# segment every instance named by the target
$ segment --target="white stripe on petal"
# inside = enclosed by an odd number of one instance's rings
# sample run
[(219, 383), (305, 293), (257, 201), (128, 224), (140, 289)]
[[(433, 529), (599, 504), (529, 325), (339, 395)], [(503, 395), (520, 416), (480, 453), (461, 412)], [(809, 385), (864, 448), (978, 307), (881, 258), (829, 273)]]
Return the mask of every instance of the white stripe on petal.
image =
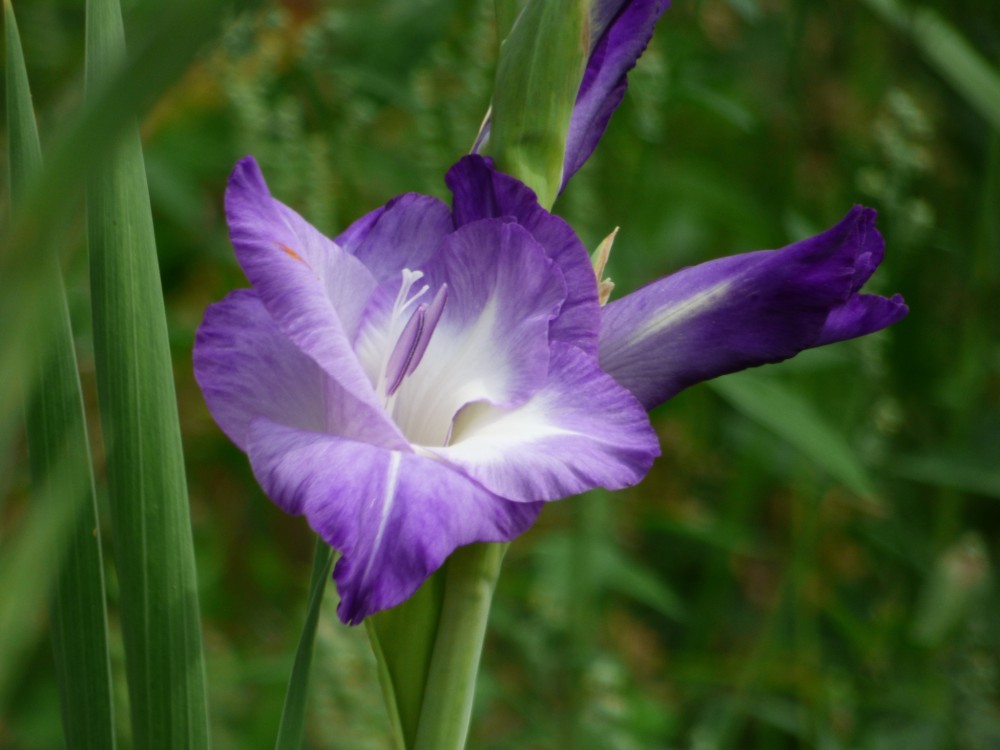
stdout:
[[(381, 508), (379, 525), (369, 553), (365, 568), (359, 579), (359, 586), (365, 586), (374, 563), (379, 554), (386, 526), (395, 502), (400, 469), (401, 455), (398, 451), (391, 451), (381, 501)], [(373, 508), (379, 501), (379, 497), (374, 497), (371, 502)]]
[(708, 309), (716, 305), (719, 300), (728, 293), (733, 284), (733, 279), (726, 279), (684, 300), (677, 302), (673, 302), (660, 308), (632, 332), (628, 340), (628, 345), (633, 346), (652, 336), (656, 335), (668, 328), (678, 325)]

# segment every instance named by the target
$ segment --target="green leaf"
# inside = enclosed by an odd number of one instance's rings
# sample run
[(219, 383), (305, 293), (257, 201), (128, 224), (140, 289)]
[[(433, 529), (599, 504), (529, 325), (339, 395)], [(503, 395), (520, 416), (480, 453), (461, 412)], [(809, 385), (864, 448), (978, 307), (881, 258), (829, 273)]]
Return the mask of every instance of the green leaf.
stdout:
[(48, 150), (45, 167), (39, 178), (30, 184), (17, 215), (0, 217), (0, 275), (7, 293), (0, 294), (0, 320), (8, 322), (0, 328), (0, 419), (0, 455), (6, 455), (10, 440), (21, 421), (20, 393), (27, 391), (28, 372), (33, 368), (31, 350), (48, 336), (48, 325), (52, 322), (42, 305), (40, 290), (43, 275), (37, 273), (37, 259), (76, 247), (78, 199), (85, 180), (95, 166), (105, 164), (120, 133), (180, 76), (199, 48), (218, 28), (218, 23), (226, 7), (222, 0), (179, 0), (161, 5), (130, 49), (129, 64), (118, 67), (101, 88), (90, 91), (80, 116), (71, 118)]
[[(60, 548), (76, 525), (85, 492), (73, 492), (76, 479), (66, 468), (74, 463), (71, 452), (64, 452), (56, 462), (56, 466), (43, 486), (36, 488), (36, 494), (46, 502), (31, 502), (24, 520), (12, 531), (10, 543), (4, 546), (0, 555), (0, 570), (6, 573), (0, 577), (0, 665), (0, 707), (5, 705), (15, 677), (31, 654), (30, 646), (37, 637), (39, 620), (50, 593), (49, 583), (55, 579), (62, 561), (52, 551)], [(61, 498), (62, 502), (47, 502), (54, 498)]]
[(521, 13), (501, 48), (496, 77), (488, 148), (500, 169), (518, 178), (536, 192), (541, 205), (549, 209), (559, 193), (562, 181), (567, 131), (589, 52), (589, 4), (584, 0), (531, 0)]
[(710, 381), (709, 385), (739, 411), (804, 453), (836, 479), (872, 505), (879, 506), (871, 479), (849, 443), (807, 399), (768, 376), (751, 370)]
[[(134, 744), (143, 748), (201, 748), (209, 745), (207, 710), (195, 564), (179, 424), (150, 206), (138, 128), (134, 121), (124, 131), (107, 161), (92, 168), (87, 183), (87, 207), (96, 365), (102, 427), (107, 451), (108, 485), (117, 573), (120, 583), (120, 606)], [(86, 71), (88, 97), (106, 87), (126, 60), (121, 12), (117, 0), (88, 0)]]
[(305, 727), (305, 713), (309, 679), (316, 632), (323, 596), (327, 581), (330, 576), (333, 558), (332, 550), (322, 539), (317, 538), (310, 586), (309, 603), (288, 686), (276, 743), (276, 750), (299, 750), (302, 746)]
[(932, 10), (924, 8), (909, 8), (894, 0), (864, 0), (867, 5), (901, 31), (908, 34), (929, 62), (966, 100), (969, 104), (996, 129), (1000, 131), (1000, 73), (983, 58), (956, 29)]
[[(43, 513), (54, 513), (67, 521), (46, 530), (58, 537), (63, 531), (69, 540), (23, 552), (27, 555), (42, 553), (58, 561), (59, 572), (50, 606), (51, 632), (60, 697), (65, 742), (68, 748), (113, 748), (115, 744), (103, 572), (94, 487), (83, 401), (65, 292), (56, 258), (50, 255), (40, 259), (38, 274), (43, 277), (41, 303), (51, 319), (51, 337), (35, 349), (37, 374), (27, 414), (27, 435), (33, 482), (33, 505)], [(42, 170), (41, 152), (22, 49), (12, 5), (4, 2), (5, 23), (10, 181), (12, 210), (16, 210), (29, 184)], [(49, 588), (39, 585), (38, 570), (33, 568), (33, 576), (22, 576), (41, 592)], [(54, 486), (60, 488), (60, 495), (45, 491)], [(62, 555), (51, 555), (52, 548), (65, 550)], [(34, 606), (24, 608), (25, 613), (35, 613)]]
[(896, 475), (910, 480), (1000, 499), (1000, 470), (982, 465), (977, 465), (967, 460), (936, 456), (903, 456), (897, 459), (890, 465), (889, 470)]
[(16, 205), (22, 198), (30, 181), (37, 178), (42, 166), (41, 151), (33, 109), (30, 89), (21, 42), (12, 5), (9, 0), (4, 0), (4, 23), (6, 54), (6, 90), (8, 141), (8, 163), (10, 178), (11, 203)]

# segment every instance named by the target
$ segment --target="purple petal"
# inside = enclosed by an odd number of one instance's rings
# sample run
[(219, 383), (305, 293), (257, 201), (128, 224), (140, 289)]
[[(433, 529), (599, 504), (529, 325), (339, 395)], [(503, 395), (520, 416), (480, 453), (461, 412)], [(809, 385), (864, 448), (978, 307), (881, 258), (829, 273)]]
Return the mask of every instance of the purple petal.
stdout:
[(453, 228), (451, 214), (446, 205), (436, 198), (414, 193), (397, 196), (383, 207), (368, 214), (355, 222), (337, 238), (338, 244), (361, 261), (371, 272), (378, 282), (396, 278), (404, 268), (417, 269), (430, 261), (439, 250), (442, 240)]
[(881, 258), (883, 242), (875, 227), (875, 212), (857, 205), (838, 225), (821, 234), (776, 251), (761, 251), (723, 258), (679, 271), (603, 308), (600, 357), (602, 367), (650, 409), (692, 384), (744, 368), (784, 360), (807, 348), (873, 332), (902, 318), (907, 309), (898, 296), (891, 299), (855, 295)]
[(384, 205), (373, 210), (356, 220), (338, 236), (333, 239), (335, 243), (352, 254), (371, 232), (374, 226), (388, 207)]
[(897, 294), (890, 298), (881, 297), (876, 295), (854, 295), (843, 305), (832, 310), (825, 322), (819, 338), (813, 346), (820, 346), (868, 334), (882, 329), (904, 318), (909, 311), (901, 295)]
[(379, 444), (394, 445), (399, 441), (398, 430), (383, 413), (372, 413), (324, 373), (317, 363), (302, 352), (278, 329), (253, 290), (236, 290), (220, 302), (210, 306), (197, 333), (193, 355), (195, 375), (213, 418), (236, 445), (246, 452), (248, 427), (254, 418), (263, 417), (278, 423), (306, 430), (326, 432)]
[[(369, 379), (353, 351), (351, 342), (376, 281), (362, 263), (329, 240), (293, 211), (271, 197), (258, 166), (251, 156), (240, 161), (235, 168), (226, 191), (226, 210), (231, 239), (239, 262), (277, 328), (339, 384), (372, 420), (387, 422)], [(401, 435), (397, 435), (397, 445), (406, 445)]]
[(507, 411), (479, 401), (465, 407), (456, 419), (451, 445), (431, 451), (447, 462), (456, 465), (488, 489), (510, 499), (524, 502), (547, 501), (583, 492), (598, 486), (616, 490), (639, 482), (659, 454), (658, 440), (644, 409), (633, 396), (599, 368), (594, 358), (571, 346), (554, 343), (548, 380), (524, 405)]
[(232, 292), (221, 301), (209, 307), (197, 332), (193, 354), (194, 372), (213, 418), (231, 440), (245, 452), (250, 421), (259, 416), (307, 430), (322, 431), (326, 428), (325, 414), (315, 406), (323, 400), (324, 376), (320, 367), (302, 352), (278, 330), (255, 293), (250, 290), (241, 289)]
[(592, 153), (604, 132), (612, 115), (619, 105), (627, 87), (627, 74), (634, 66), (651, 39), (656, 23), (668, 6), (667, 0), (598, 0), (591, 12), (595, 38), (574, 107), (567, 138), (563, 177), (563, 187)]
[(414, 593), (457, 547), (476, 542), (509, 541), (530, 527), (540, 511), (540, 504), (513, 503), (502, 499), (435, 459), (286, 427), (261, 418), (251, 424), (249, 454), (254, 473), (269, 497), (289, 513), (304, 514), (319, 535), (343, 554), (333, 573), (341, 598), (338, 614), (345, 623), (356, 624), (369, 614), (399, 604)]
[(540, 207), (533, 191), (515, 178), (495, 170), (489, 160), (479, 156), (466, 156), (449, 170), (445, 180), (454, 195), (454, 220), (457, 227), (484, 218), (512, 217), (532, 235), (549, 257), (559, 265), (567, 286), (567, 295), (560, 316), (551, 329), (552, 340), (564, 341), (592, 353), (596, 352), (600, 313), (597, 298), (597, 284), (587, 251), (569, 224)]

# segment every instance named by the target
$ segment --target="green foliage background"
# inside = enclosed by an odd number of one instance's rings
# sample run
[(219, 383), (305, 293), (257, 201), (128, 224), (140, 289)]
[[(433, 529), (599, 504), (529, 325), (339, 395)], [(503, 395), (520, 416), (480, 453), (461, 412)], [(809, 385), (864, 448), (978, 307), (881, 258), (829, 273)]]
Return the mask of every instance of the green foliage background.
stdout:
[[(924, 27), (895, 23), (887, 0), (677, 0), (661, 24), (598, 151), (556, 205), (590, 247), (620, 225), (610, 270), (620, 294), (682, 266), (738, 251), (780, 246), (832, 224), (856, 201), (877, 207), (889, 250), (873, 291), (904, 293), (913, 312), (891, 331), (687, 391), (653, 414), (665, 451), (647, 480), (633, 491), (588, 496), (548, 507), (538, 526), (512, 545), (495, 602), (470, 748), (797, 748), (879, 750), (1000, 747), (1000, 607), (994, 590), (1000, 546), (1000, 182), (1000, 6), (990, 0), (922, 1)], [(203, 309), (245, 282), (228, 245), (220, 203), (226, 177), (237, 157), (255, 153), (276, 195), (330, 234), (402, 191), (446, 196), (442, 173), (470, 146), (489, 102), (497, 45), (493, 3), (444, 0), (288, 1), (230, 14), (222, 32), (144, 119), (143, 132), (184, 435), (200, 584), (213, 732), (217, 749), (272, 746), (307, 592), (312, 544), (304, 521), (284, 516), (261, 495), (244, 458), (211, 422), (191, 374), (190, 349)], [(308, 725), (310, 747), (384, 748), (389, 738), (364, 633), (335, 621), (333, 595), (320, 623)], [(44, 145), (80, 107), (83, 43), (82, 2), (24, 0), (16, 4)], [(61, 746), (57, 692), (44, 620), (11, 704), (0, 708), (0, 746), (20, 750)], [(65, 268), (102, 490), (87, 281), (81, 246), (64, 248)], [(8, 499), (0, 508), (0, 545), (17, 529), (29, 496), (27, 462), (22, 448), (6, 459)], [(148, 23), (154, 2), (126, 7), (128, 31)], [(112, 638), (116, 691), (125, 698), (121, 644)], [(986, 79), (972, 76), (963, 54), (985, 61)], [(112, 632), (117, 580), (107, 563)]]

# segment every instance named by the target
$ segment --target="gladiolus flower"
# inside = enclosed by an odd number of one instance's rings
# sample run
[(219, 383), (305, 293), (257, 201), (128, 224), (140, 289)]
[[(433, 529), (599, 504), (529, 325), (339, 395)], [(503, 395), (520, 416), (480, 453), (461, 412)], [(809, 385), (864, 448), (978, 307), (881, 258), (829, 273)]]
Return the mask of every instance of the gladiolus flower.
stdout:
[(792, 356), (800, 350), (877, 331), (907, 314), (903, 301), (858, 293), (882, 259), (884, 247), (870, 210), (858, 207), (829, 231), (783, 249), (731, 256), (680, 271), (602, 308), (588, 254), (568, 224), (539, 206), (533, 192), (477, 155), (456, 163), (446, 178), (455, 200), (451, 209), (428, 195), (404, 194), (356, 222), (333, 241), (271, 196), (254, 159), (247, 157), (234, 170), (226, 195), (226, 211), (236, 256), (251, 283), (208, 309), (195, 341), (195, 373), (215, 421), (244, 452), (266, 494), (286, 512), (304, 515), (322, 539), (343, 553), (333, 573), (341, 596), (339, 615), (348, 624), (402, 602), (460, 545), (511, 540), (532, 525), (544, 503), (600, 486), (613, 490), (634, 484), (645, 475), (660, 450), (645, 411), (699, 380)]

